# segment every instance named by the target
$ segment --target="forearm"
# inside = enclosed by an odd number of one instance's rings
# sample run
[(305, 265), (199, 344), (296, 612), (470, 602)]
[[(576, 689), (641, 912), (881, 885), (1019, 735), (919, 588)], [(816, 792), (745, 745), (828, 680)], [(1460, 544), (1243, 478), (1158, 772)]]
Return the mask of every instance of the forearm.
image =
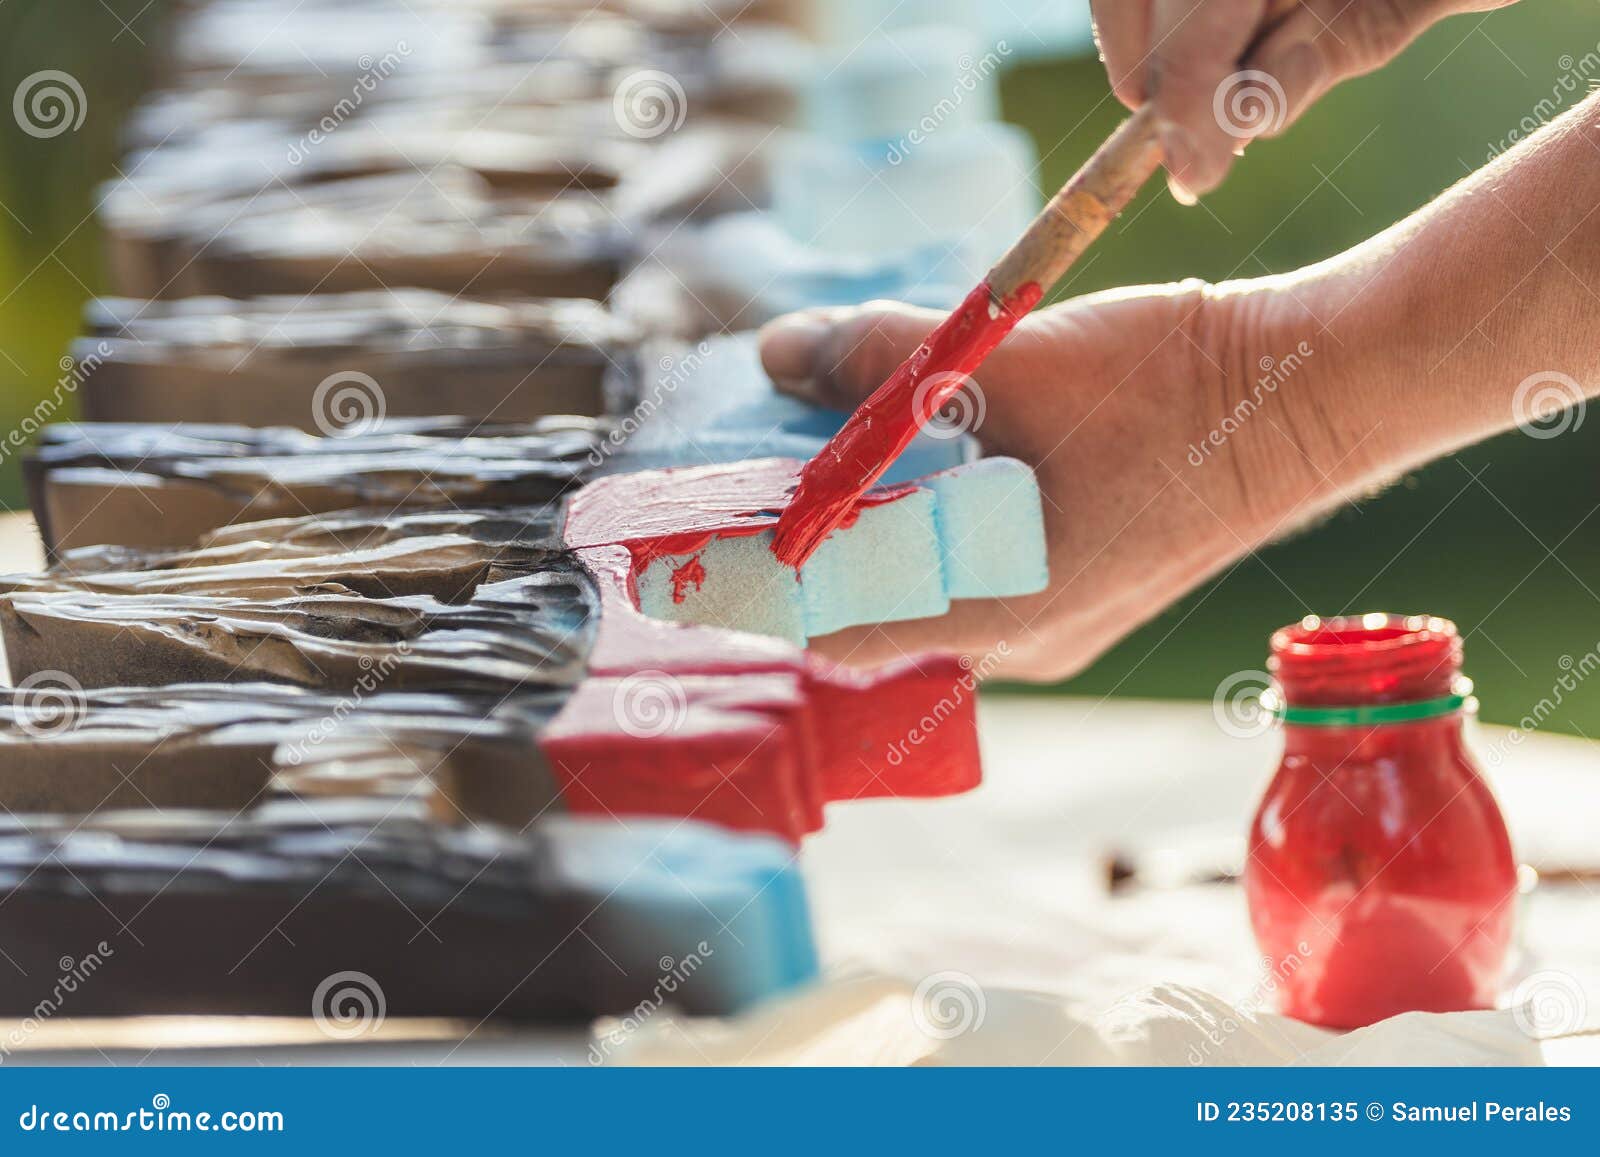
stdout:
[[(1216, 290), (1251, 333), (1244, 345), (1260, 354), (1278, 356), (1304, 337), (1316, 350), (1317, 372), (1307, 375), (1296, 428), (1329, 484), (1313, 505), (1323, 506), (1388, 480), (1398, 473), (1527, 420), (1535, 386), (1518, 389), (1532, 374), (1553, 373), (1571, 380), (1584, 395), (1600, 392), (1600, 134), (1600, 99), (1591, 98), (1543, 132), (1474, 174), (1413, 215), (1349, 252), (1289, 275), (1220, 286)], [(1552, 379), (1558, 395), (1564, 380)]]

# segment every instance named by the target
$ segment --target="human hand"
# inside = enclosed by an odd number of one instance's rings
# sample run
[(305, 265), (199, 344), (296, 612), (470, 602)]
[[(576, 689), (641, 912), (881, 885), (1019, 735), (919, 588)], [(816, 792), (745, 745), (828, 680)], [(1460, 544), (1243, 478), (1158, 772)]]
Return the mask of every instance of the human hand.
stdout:
[[(840, 661), (871, 666), (919, 651), (936, 650), (999, 658), (998, 673), (1010, 678), (1057, 679), (1075, 673), (1127, 632), (1217, 571), (1313, 512), (1336, 505), (1361, 451), (1357, 437), (1329, 427), (1314, 398), (1330, 384), (1333, 355), (1318, 360), (1319, 331), (1303, 307), (1308, 291), (1255, 290), (1250, 282), (1222, 288), (1192, 282), (1092, 295), (1029, 315), (990, 357), (969, 387), (985, 416), (974, 432), (988, 453), (1014, 456), (1034, 466), (1043, 499), (1052, 584), (1038, 596), (958, 603), (942, 617), (853, 629), (812, 641), (813, 650)], [(761, 335), (766, 370), (790, 393), (833, 408), (852, 410), (938, 324), (940, 314), (885, 302), (857, 308), (807, 311), (771, 323)]]
[(1279, 135), (1331, 86), (1385, 64), (1432, 24), (1451, 14), (1505, 7), (1515, 0), (1091, 0), (1096, 36), (1115, 95), (1131, 110), (1153, 100), (1161, 126), (1172, 195), (1186, 205), (1220, 185), (1234, 156), (1252, 139)]
[[(958, 603), (940, 618), (857, 629), (812, 642), (824, 654), (863, 665), (928, 650), (1000, 656), (999, 674), (1049, 680), (1074, 673), (1126, 633), (1235, 559), (1415, 467), (1497, 433), (1532, 422), (1541, 441), (1581, 422), (1586, 399), (1600, 395), (1600, 363), (1590, 325), (1600, 273), (1599, 93), (1413, 214), (1347, 252), (1298, 271), (1214, 286), (1198, 282), (1121, 290), (1072, 300), (1027, 316), (979, 369), (971, 388), (987, 413), (973, 431), (989, 452), (1015, 456), (1033, 465), (1043, 498), (1052, 582), (1039, 596)], [(788, 392), (847, 410), (876, 388), (941, 318), (935, 313), (879, 303), (861, 308), (807, 311), (770, 322), (761, 336), (766, 371)]]

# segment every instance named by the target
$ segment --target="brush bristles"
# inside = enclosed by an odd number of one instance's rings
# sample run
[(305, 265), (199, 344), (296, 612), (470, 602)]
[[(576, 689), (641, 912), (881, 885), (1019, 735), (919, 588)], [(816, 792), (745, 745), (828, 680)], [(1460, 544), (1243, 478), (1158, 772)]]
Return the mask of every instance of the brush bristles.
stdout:
[(774, 532), (773, 553), (782, 564), (797, 568), (805, 564), (822, 544), (848, 517), (855, 505), (855, 495), (841, 500), (802, 507), (792, 504), (784, 510)]

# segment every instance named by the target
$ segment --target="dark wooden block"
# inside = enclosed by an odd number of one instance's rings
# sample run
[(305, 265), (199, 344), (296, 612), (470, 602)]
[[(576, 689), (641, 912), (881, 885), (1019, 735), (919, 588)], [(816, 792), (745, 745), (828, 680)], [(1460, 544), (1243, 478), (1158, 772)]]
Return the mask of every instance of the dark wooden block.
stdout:
[(294, 429), (212, 425), (58, 424), (46, 428), (23, 467), (32, 507), (48, 552), (100, 544), (183, 548), (208, 531), (235, 522), (316, 514), (360, 505), (388, 510), (492, 504), (536, 505), (548, 502), (611, 461), (600, 452), (608, 426), (598, 419), (552, 418), (529, 423), (486, 424), (457, 419), (400, 419), (340, 437), (319, 437)]
[(379, 411), (393, 418), (448, 415), (499, 422), (527, 421), (550, 415), (599, 415), (626, 408), (634, 392), (636, 331), (594, 302), (572, 299), (488, 301), (413, 290), (280, 298), (187, 298), (172, 302), (100, 298), (87, 309), (88, 334), (74, 343), (82, 415), (91, 422), (215, 423), (296, 427), (309, 432), (335, 432), (348, 422)]
[(541, 816), (564, 810), (553, 778), (537, 747), (539, 735), (567, 698), (565, 689), (523, 690), (514, 696), (384, 691), (381, 670), (362, 693), (334, 694), (275, 684), (202, 684), (81, 690), (58, 673), (53, 681), (0, 690), (0, 808), (9, 813), (91, 813), (132, 809), (208, 809), (236, 815), (279, 799), (366, 798), (421, 806), (441, 824), (492, 824), (519, 831)]
[(30, 1016), (64, 970), (77, 970), (92, 955), (94, 967), (71, 994), (73, 1016), (199, 1013), (313, 1016), (335, 1037), (355, 1010), (332, 1000), (367, 1000), (367, 1015), (529, 1019), (566, 1021), (626, 1010), (658, 997), (664, 973), (672, 973), (674, 1003), (692, 1013), (724, 1013), (813, 977), (816, 966), (802, 888), (785, 846), (678, 821), (545, 820), (525, 833), (441, 826), (420, 810), (377, 799), (274, 803), (238, 817), (224, 812), (117, 813), (94, 817), (0, 817), (0, 942), (12, 964), (0, 977), (0, 1015)]

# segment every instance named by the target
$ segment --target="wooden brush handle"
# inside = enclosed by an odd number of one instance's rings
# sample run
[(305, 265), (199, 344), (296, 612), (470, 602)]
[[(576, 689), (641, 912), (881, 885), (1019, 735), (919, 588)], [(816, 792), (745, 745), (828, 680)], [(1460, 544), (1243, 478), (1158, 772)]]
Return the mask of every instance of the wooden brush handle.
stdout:
[[(991, 269), (987, 281), (995, 305), (1009, 300), (1018, 288), (1033, 281), (1046, 293), (1124, 208), (1163, 161), (1154, 115), (1148, 102), (1126, 119), (1054, 196), (1021, 237)], [(1272, 0), (1247, 54), (1298, 7), (1301, 0)]]
[(1156, 135), (1155, 119), (1148, 103), (1125, 120), (1047, 204), (1016, 243), (994, 265), (987, 278), (993, 300), (1004, 303), (1024, 284), (1035, 283), (1046, 293), (1129, 202), (1162, 162), (1162, 151)]

